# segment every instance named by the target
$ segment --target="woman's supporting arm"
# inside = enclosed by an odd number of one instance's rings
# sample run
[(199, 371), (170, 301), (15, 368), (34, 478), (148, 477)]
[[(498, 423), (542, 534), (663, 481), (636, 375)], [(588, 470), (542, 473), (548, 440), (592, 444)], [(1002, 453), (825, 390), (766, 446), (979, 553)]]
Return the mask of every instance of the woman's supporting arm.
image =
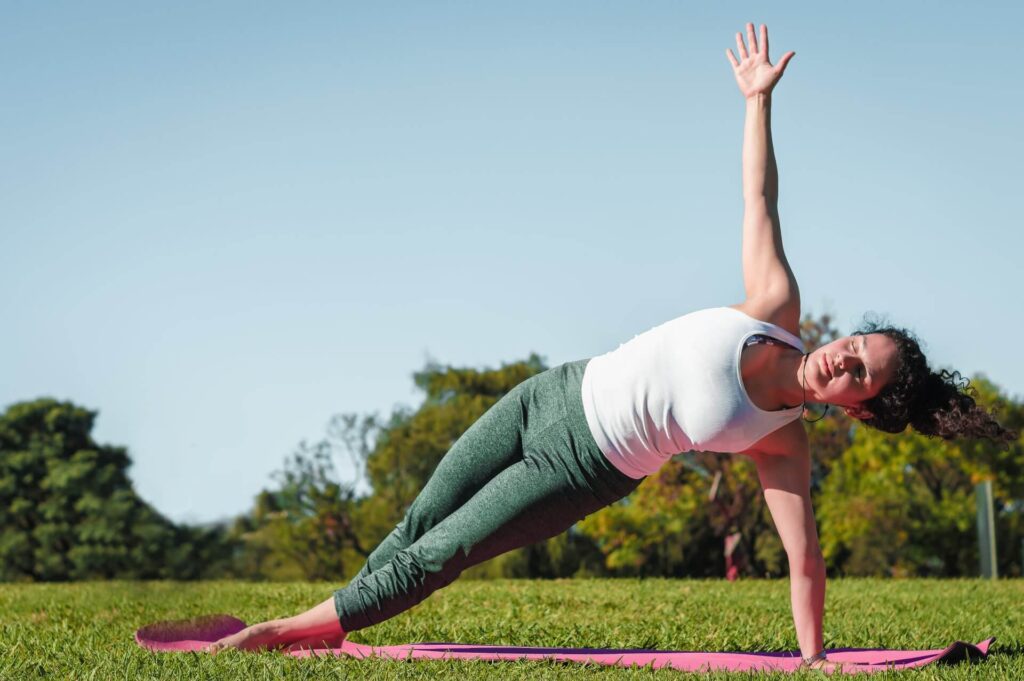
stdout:
[(787, 555), (790, 572), (792, 613), (801, 652), (804, 658), (818, 654), (823, 648), (822, 627), (826, 586), (825, 564), (820, 547), (810, 495), (810, 458), (807, 437), (801, 422), (795, 422), (774, 433), (757, 445), (759, 451), (746, 453), (755, 461), (766, 502)]
[(826, 586), (825, 566), (818, 539), (809, 493), (810, 459), (808, 455), (791, 454), (787, 455), (764, 455), (756, 458), (765, 499), (785, 549), (790, 571), (792, 614), (802, 655), (807, 658), (823, 650), (822, 626)]

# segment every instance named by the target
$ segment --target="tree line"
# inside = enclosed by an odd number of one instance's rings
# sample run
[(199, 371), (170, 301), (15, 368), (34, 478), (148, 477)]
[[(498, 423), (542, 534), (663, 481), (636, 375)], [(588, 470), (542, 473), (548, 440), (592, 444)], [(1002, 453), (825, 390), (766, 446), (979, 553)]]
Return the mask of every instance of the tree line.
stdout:
[[(240, 578), (262, 580), (345, 580), (355, 574), (374, 547), (397, 523), (449, 448), (470, 425), (514, 386), (548, 367), (536, 354), (489, 370), (428, 364), (412, 377), (424, 398), (419, 408), (398, 407), (389, 414), (340, 414), (332, 418), (321, 440), (299, 444), (247, 512), (230, 521), (200, 526), (174, 524), (136, 495), (127, 472), (131, 460), (125, 448), (96, 443), (90, 435), (97, 412), (47, 398), (10, 405), (0, 418), (0, 581), (54, 581), (115, 578), (160, 579)], [(1024, 437), (1005, 449), (984, 441), (939, 441), (908, 432), (896, 437), (863, 427), (839, 412), (807, 426), (813, 457), (812, 494), (829, 574), (859, 576), (973, 576), (978, 572), (974, 485), (985, 479), (993, 482), (1000, 575), (1020, 576), (1024, 530)], [(754, 465), (744, 457), (702, 452), (677, 455), (627, 498), (587, 517), (561, 536), (504, 555), (469, 570), (466, 576), (547, 578), (580, 576), (771, 577), (786, 574), (785, 554), (764, 503)], [(1024, 421), (1024, 404), (1006, 395), (983, 376), (972, 379), (977, 401), (994, 411), (1005, 425), (1020, 432)], [(803, 320), (803, 336), (813, 348), (839, 336), (828, 315)], [(354, 474), (342, 477), (338, 463), (347, 460)], [(362, 481), (369, 485), (369, 493), (356, 493)]]

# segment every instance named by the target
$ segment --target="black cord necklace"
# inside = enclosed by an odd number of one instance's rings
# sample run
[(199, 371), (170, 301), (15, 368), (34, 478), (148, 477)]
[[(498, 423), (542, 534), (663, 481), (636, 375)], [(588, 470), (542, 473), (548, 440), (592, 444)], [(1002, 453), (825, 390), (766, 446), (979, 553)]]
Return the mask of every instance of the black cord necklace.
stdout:
[(830, 404), (826, 403), (826, 408), (822, 415), (815, 419), (808, 419), (803, 415), (806, 410), (806, 366), (810, 353), (804, 354), (802, 373), (802, 381), (803, 395), (801, 408), (802, 410), (801, 417), (805, 422), (812, 423), (819, 421), (825, 417), (829, 410)]

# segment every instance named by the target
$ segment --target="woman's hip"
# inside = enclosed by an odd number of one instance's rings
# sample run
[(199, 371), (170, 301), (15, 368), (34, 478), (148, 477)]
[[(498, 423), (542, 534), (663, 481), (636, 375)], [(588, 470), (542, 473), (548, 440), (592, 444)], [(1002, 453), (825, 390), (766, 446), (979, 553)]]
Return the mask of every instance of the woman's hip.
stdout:
[(612, 465), (600, 450), (591, 433), (584, 414), (581, 391), (584, 372), (589, 359), (582, 359), (559, 365), (528, 379), (523, 385), (526, 393), (522, 396), (526, 426), (523, 440), (524, 458), (536, 460), (539, 464), (562, 468), (568, 485), (575, 487), (587, 487), (603, 504), (609, 504), (631, 493), (643, 481), (628, 477)]

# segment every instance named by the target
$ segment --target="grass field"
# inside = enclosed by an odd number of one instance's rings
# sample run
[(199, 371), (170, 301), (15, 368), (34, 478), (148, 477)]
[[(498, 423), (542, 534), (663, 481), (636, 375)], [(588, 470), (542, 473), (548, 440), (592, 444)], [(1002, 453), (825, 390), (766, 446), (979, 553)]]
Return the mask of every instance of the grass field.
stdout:
[[(111, 583), (0, 586), (0, 679), (64, 678), (73, 679), (314, 679), (487, 678), (491, 679), (676, 678), (682, 673), (672, 670), (630, 669), (538, 662), (508, 663), (331, 659), (296, 659), (276, 653), (154, 654), (138, 648), (132, 639), (135, 628), (154, 621), (213, 613), (231, 613), (250, 623), (295, 613), (325, 599), (335, 586), (327, 584), (171, 583)], [(504, 645), (647, 648), (718, 651), (783, 651), (797, 648), (790, 617), (787, 581), (589, 580), (565, 581), (462, 581), (437, 593), (415, 609), (378, 626), (352, 634), (352, 641), (375, 644), (441, 641)], [(974, 643), (989, 636), (999, 637), (988, 660), (981, 663), (876, 674), (872, 678), (941, 679), (1024, 679), (1024, 581), (831, 580), (824, 632), (828, 646), (845, 647), (939, 648), (959, 639)], [(819, 678), (817, 671), (797, 674), (755, 674), (756, 678)], [(701, 678), (752, 678), (749, 674), (715, 673)]]

